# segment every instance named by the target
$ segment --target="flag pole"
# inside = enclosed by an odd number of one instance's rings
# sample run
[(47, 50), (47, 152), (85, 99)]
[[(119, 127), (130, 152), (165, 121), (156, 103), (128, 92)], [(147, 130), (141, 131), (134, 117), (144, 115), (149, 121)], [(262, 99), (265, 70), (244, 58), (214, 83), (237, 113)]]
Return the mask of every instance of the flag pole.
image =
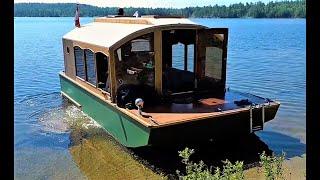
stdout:
[(79, 27), (81, 27), (80, 22), (80, 15), (79, 6), (78, 2), (76, 6), (75, 19), (75, 27), (81, 28)]

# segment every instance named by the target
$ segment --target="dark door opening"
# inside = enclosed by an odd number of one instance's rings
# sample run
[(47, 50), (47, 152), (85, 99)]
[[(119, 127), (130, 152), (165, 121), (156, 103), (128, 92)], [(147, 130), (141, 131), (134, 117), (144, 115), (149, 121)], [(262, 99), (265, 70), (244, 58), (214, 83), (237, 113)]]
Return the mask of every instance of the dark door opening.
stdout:
[(99, 88), (107, 92), (110, 92), (109, 85), (110, 87), (110, 80), (108, 66), (108, 57), (102, 53), (98, 53), (100, 52), (96, 53), (96, 60), (97, 74), (98, 88)]
[(196, 34), (195, 30), (183, 29), (185, 30), (168, 30), (162, 32), (162, 50), (163, 72), (163, 93), (168, 94), (183, 93), (193, 91), (195, 87), (195, 83), (194, 64), (195, 64), (194, 47)]

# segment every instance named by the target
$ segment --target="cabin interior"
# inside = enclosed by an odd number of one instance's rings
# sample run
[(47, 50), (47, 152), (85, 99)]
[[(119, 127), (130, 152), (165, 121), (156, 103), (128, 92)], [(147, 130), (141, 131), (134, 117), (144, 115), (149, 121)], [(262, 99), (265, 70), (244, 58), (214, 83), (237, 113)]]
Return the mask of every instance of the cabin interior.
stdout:
[[(98, 90), (107, 99), (121, 107), (125, 107), (137, 114), (134, 102), (135, 98), (142, 98), (145, 102), (144, 111), (164, 119), (169, 119), (161, 116), (169, 117), (165, 113), (175, 114), (178, 116), (170, 116), (175, 120), (181, 119), (179, 113), (184, 113), (184, 117), (191, 116), (201, 116), (201, 113), (210, 113), (225, 110), (235, 109), (245, 104), (238, 104), (235, 102), (245, 99), (249, 99), (249, 102), (257, 104), (264, 102), (264, 99), (232, 91), (226, 90), (226, 72), (228, 29), (224, 28), (212, 28), (214, 29), (196, 27), (184, 28), (174, 26), (169, 28), (157, 29), (152, 30), (146, 33), (127, 40), (118, 46), (108, 49), (108, 53), (99, 52), (73, 45), (73, 49), (75, 64), (76, 79), (80, 79), (79, 82), (88, 84), (92, 91)], [(68, 43), (64, 41), (64, 46), (70, 51)], [(66, 74), (68, 74), (70, 67), (66, 65)]]

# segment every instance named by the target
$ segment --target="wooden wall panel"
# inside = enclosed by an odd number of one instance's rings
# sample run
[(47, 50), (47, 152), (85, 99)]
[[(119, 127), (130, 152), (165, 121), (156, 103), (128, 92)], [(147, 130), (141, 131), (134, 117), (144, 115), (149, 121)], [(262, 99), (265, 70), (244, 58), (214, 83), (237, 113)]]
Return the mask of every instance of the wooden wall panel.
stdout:
[[(73, 42), (69, 40), (63, 39), (63, 51), (64, 57), (65, 73), (67, 76), (73, 79), (77, 78), (76, 77), (75, 61), (74, 54), (73, 46)], [(69, 52), (66, 50), (69, 49)]]

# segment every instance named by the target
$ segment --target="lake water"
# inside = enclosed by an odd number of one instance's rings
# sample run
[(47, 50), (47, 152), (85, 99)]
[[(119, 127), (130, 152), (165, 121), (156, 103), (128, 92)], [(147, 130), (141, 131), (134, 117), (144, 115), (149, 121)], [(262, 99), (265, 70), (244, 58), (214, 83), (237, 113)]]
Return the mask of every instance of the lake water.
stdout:
[[(174, 172), (179, 166), (179, 160), (176, 149), (156, 149), (144, 148), (136, 150), (127, 149), (119, 145), (111, 138), (93, 121), (82, 114), (78, 109), (61, 98), (58, 72), (63, 70), (62, 36), (73, 28), (73, 18), (14, 18), (14, 151), (15, 179), (125, 179), (156, 179), (160, 177), (153, 172)], [(306, 126), (306, 108), (305, 104), (306, 74), (306, 19), (192, 19), (196, 22), (211, 27), (229, 27), (227, 78), (227, 85), (232, 89), (251, 93), (264, 97), (279, 100), (281, 105), (276, 117), (273, 121), (266, 123), (264, 131), (256, 133), (252, 141), (226, 148), (215, 151), (214, 148), (199, 147), (199, 159), (220, 161), (234, 158), (251, 162), (255, 159), (248, 157), (248, 149), (255, 149), (260, 142), (259, 147), (278, 153), (285, 150), (288, 158), (299, 157), (305, 154)], [(81, 24), (91, 22), (93, 18), (81, 18)], [(207, 154), (216, 154), (213, 158)], [(261, 152), (260, 148), (253, 152)]]

